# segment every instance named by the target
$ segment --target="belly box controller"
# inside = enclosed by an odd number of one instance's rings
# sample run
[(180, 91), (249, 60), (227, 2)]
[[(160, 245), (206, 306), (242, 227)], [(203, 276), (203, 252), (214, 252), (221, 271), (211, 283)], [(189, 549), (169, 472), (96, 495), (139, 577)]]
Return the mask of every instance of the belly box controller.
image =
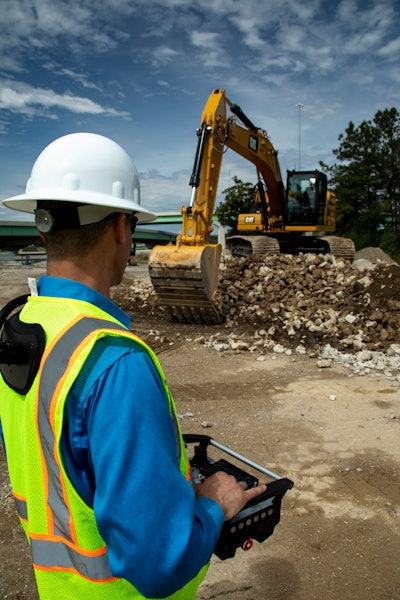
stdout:
[(267, 488), (265, 492), (251, 501), (232, 519), (224, 523), (220, 536), (213, 552), (222, 560), (234, 557), (237, 547), (246, 550), (251, 548), (254, 540), (261, 543), (273, 534), (275, 526), (280, 522), (281, 501), (287, 490), (293, 487), (293, 482), (262, 466), (218, 442), (209, 436), (193, 434), (183, 434), (186, 445), (194, 444), (194, 454), (190, 459), (192, 478), (197, 483), (218, 471), (224, 471), (233, 476), (239, 481), (245, 481), (248, 488), (254, 487), (259, 484), (258, 478), (223, 458), (216, 460), (208, 455), (209, 446), (213, 446), (224, 453), (231, 456), (240, 462), (269, 477), (272, 481), (267, 484)]

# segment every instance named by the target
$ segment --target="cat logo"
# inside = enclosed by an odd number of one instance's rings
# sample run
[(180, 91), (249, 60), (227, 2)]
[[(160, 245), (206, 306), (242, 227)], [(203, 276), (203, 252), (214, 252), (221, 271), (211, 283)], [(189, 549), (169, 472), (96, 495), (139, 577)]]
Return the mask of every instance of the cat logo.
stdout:
[(258, 148), (258, 139), (256, 136), (250, 135), (249, 140), (249, 147), (252, 151), (257, 152)]
[(254, 223), (255, 221), (255, 217), (253, 216), (246, 216), (245, 219), (244, 218), (246, 224), (249, 223)]

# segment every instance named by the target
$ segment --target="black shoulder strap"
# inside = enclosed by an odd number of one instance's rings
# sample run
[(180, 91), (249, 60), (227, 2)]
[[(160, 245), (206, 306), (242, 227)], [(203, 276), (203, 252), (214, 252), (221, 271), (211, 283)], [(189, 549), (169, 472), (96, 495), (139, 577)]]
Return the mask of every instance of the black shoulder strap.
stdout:
[(6, 384), (20, 395), (24, 395), (29, 391), (38, 370), (45, 346), (45, 333), (40, 324), (25, 323), (19, 319), (21, 311), (15, 312), (17, 308), (26, 303), (28, 296), (24, 295), (10, 301), (0, 312), (0, 371)]

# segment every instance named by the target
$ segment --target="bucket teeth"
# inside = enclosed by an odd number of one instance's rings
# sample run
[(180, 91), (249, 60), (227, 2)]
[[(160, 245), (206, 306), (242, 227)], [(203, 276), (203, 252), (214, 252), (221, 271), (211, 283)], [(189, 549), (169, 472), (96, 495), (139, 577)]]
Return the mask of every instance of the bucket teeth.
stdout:
[(197, 271), (181, 269), (155, 268), (150, 269), (150, 275), (153, 286), (163, 308), (170, 319), (180, 322), (199, 323), (211, 324), (220, 322), (220, 317), (215, 303), (207, 295), (201, 283), (201, 273)]
[(221, 320), (217, 306), (214, 300), (215, 291), (217, 286), (219, 265), (221, 250), (219, 245), (207, 245), (198, 247), (172, 246), (160, 247), (156, 246), (151, 253), (149, 261), (149, 273), (155, 291), (165, 312), (171, 320), (188, 323), (202, 323), (211, 324), (220, 322)]

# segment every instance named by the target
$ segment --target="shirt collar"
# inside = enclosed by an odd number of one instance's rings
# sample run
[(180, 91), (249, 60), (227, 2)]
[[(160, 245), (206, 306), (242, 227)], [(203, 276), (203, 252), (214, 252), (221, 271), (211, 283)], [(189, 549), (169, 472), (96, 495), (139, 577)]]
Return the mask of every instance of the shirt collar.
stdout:
[(131, 320), (130, 316), (113, 303), (110, 299), (88, 286), (77, 281), (45, 275), (40, 277), (38, 283), (38, 292), (40, 296), (55, 297), (84, 301), (94, 305), (116, 319), (129, 329)]

